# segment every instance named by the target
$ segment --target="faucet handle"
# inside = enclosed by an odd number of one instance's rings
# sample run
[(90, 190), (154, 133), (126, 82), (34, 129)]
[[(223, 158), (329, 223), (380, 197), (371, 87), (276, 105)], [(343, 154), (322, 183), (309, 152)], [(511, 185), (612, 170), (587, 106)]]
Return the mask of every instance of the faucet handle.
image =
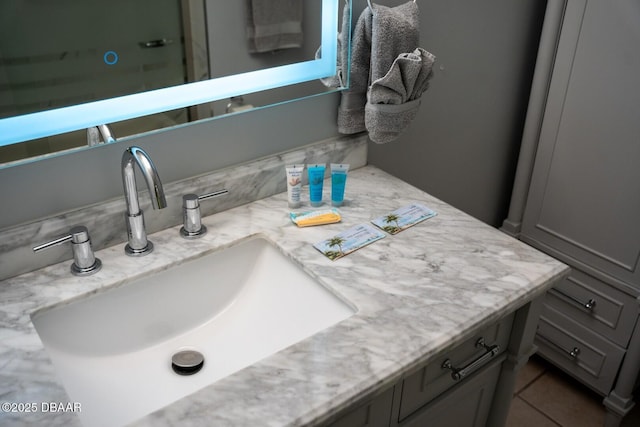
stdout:
[(201, 224), (200, 201), (209, 199), (228, 194), (228, 190), (224, 189), (199, 196), (195, 194), (187, 194), (183, 196), (183, 227), (181, 227), (180, 232), (181, 236), (185, 238), (190, 239), (201, 237), (207, 232), (207, 228)]
[(96, 273), (101, 269), (102, 265), (101, 261), (95, 257), (91, 245), (88, 229), (84, 226), (73, 226), (69, 234), (32, 248), (34, 252), (38, 252), (56, 245), (71, 241), (74, 260), (70, 267), (71, 273), (78, 276), (89, 275)]

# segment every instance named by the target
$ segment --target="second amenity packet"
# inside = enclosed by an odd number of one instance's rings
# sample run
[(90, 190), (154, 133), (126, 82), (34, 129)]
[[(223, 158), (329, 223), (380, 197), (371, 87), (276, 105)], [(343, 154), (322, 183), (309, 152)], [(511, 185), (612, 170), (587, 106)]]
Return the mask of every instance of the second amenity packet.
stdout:
[(436, 212), (422, 205), (415, 203), (413, 203), (377, 218), (371, 221), (373, 224), (392, 235), (396, 234), (420, 222), (433, 217), (436, 216)]

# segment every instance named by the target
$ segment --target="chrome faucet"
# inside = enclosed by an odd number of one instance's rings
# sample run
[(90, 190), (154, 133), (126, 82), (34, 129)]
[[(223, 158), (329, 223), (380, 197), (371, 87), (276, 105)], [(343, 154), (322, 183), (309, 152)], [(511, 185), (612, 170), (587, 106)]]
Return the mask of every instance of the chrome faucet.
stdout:
[(101, 143), (100, 137), (102, 137), (102, 143), (111, 143), (117, 141), (113, 133), (110, 128), (107, 124), (97, 126), (88, 128), (87, 131), (87, 142), (88, 146), (93, 146), (97, 145)]
[(124, 151), (121, 164), (123, 183), (127, 209), (125, 215), (127, 227), (128, 243), (125, 247), (125, 254), (132, 256), (142, 256), (150, 253), (153, 249), (153, 243), (147, 240), (144, 222), (143, 213), (139, 205), (135, 176), (134, 163), (137, 163), (147, 183), (151, 199), (152, 205), (154, 209), (164, 209), (167, 205), (162, 185), (155, 166), (146, 152), (139, 147), (133, 146)]

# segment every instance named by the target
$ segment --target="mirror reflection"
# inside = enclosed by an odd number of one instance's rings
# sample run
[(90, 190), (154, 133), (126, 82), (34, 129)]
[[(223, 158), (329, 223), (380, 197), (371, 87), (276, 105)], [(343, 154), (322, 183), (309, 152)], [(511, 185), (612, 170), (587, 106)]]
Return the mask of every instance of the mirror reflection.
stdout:
[[(300, 11), (283, 10), (285, 26), (290, 33), (280, 45), (266, 37), (257, 41), (247, 39), (253, 27), (270, 24), (271, 14), (259, 9), (261, 3), (268, 4), (270, 0), (251, 0), (232, 2), (221, 0), (140, 0), (29, 2), (18, 0), (3, 0), (0, 4), (0, 119), (133, 94), (249, 72), (311, 61), (322, 41), (323, 0), (299, 0)], [(216, 116), (236, 112), (323, 92), (328, 89), (316, 79), (303, 83), (224, 99), (109, 123), (111, 134), (118, 138)], [(83, 129), (0, 147), (0, 164), (82, 146), (101, 135), (94, 133), (93, 138)]]

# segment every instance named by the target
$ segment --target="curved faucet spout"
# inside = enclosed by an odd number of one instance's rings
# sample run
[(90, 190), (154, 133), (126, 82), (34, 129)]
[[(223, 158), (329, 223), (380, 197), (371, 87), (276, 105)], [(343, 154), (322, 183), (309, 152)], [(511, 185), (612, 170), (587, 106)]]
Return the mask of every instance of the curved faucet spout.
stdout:
[(153, 244), (147, 240), (143, 214), (140, 209), (136, 184), (134, 165), (138, 165), (144, 177), (148, 187), (152, 203), (153, 209), (160, 209), (165, 208), (167, 204), (163, 188), (155, 166), (146, 152), (143, 149), (133, 146), (124, 151), (121, 164), (124, 190), (127, 208), (126, 215), (128, 239), (128, 243), (125, 247), (125, 253), (132, 256), (141, 256), (150, 253), (153, 249)]
[(127, 211), (129, 215), (137, 215), (140, 211), (135, 178), (134, 164), (138, 165), (147, 184), (153, 208), (158, 209), (166, 208), (167, 204), (161, 181), (155, 166), (147, 153), (139, 147), (133, 146), (125, 150), (122, 159), (122, 173), (125, 196), (127, 203)]

